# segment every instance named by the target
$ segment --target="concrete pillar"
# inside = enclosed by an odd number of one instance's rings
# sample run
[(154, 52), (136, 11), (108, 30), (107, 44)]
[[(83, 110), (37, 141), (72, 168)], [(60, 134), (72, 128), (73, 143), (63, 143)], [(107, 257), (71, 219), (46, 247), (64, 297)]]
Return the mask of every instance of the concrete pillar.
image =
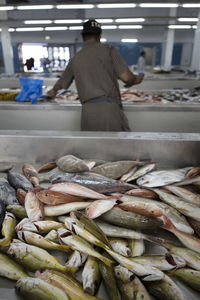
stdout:
[[(172, 59), (174, 43), (174, 39), (175, 33), (174, 29), (168, 29), (166, 38), (163, 49), (164, 52), (163, 57), (163, 69), (167, 71), (171, 69)], [(172, 17), (176, 17), (176, 13), (177, 9), (176, 8), (172, 8), (171, 7), (169, 16)], [(174, 21), (170, 21), (169, 23), (170, 25), (174, 24)]]
[(191, 66), (191, 70), (194, 71), (200, 71), (200, 56), (199, 52), (200, 46), (200, 9), (198, 15), (199, 20), (197, 24), (197, 28), (195, 32), (194, 42), (193, 47), (192, 59)]
[(0, 27), (2, 28), (1, 36), (2, 47), (3, 53), (3, 57), (5, 69), (5, 73), (10, 74), (14, 74), (14, 67), (13, 54), (13, 50), (11, 41), (10, 34), (8, 30), (8, 26), (4, 25)]

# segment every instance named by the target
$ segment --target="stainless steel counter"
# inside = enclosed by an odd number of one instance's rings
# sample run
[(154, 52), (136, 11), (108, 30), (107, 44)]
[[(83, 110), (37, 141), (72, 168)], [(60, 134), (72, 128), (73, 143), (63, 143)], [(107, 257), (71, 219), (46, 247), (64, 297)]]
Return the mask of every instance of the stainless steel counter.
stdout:
[[(49, 103), (33, 105), (29, 103), (0, 103), (0, 129), (5, 130), (55, 130), (64, 131), (68, 130), (73, 131), (80, 131), (81, 106), (80, 103), (61, 104)], [(145, 103), (141, 104), (124, 104), (124, 111), (129, 121), (131, 131), (138, 132), (187, 132), (200, 133), (200, 104), (183, 104), (185, 103), (177, 104), (150, 104)]]
[[(83, 158), (99, 158), (107, 160), (132, 159), (151, 159), (160, 163), (161, 165), (169, 167), (182, 167), (200, 164), (200, 134), (144, 133), (106, 133), (76, 132), (38, 131), (5, 131), (0, 131), (0, 161), (4, 161), (17, 163), (30, 162), (40, 162), (41, 163), (53, 160), (64, 154), (73, 154)], [(0, 282), (0, 300), (17, 300), (21, 299), (15, 292), (14, 287), (14, 283), (1, 277)], [(186, 299), (199, 300), (199, 294), (184, 285), (179, 281), (175, 280), (182, 290), (186, 297)], [(97, 296), (105, 300), (108, 300), (104, 288), (102, 284)], [(148, 250), (155, 254), (155, 245)], [(161, 250), (157, 249), (157, 255)]]

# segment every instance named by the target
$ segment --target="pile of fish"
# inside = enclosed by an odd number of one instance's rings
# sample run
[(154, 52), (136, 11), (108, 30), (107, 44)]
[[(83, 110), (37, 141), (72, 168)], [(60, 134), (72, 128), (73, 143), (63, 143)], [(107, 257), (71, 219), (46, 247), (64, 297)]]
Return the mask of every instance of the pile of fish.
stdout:
[[(106, 299), (115, 300), (132, 300), (137, 299), (150, 300), (152, 294), (156, 299), (179, 300), (187, 300), (183, 292), (172, 278), (176, 277), (196, 291), (200, 291), (200, 167), (188, 167), (172, 170), (156, 170), (157, 164), (152, 162), (126, 160), (111, 162), (94, 159), (81, 159), (71, 155), (66, 155), (44, 165), (37, 171), (31, 164), (25, 163), (20, 174), (8, 169), (7, 179), (0, 178), (0, 276), (16, 281), (16, 291), (29, 298), (55, 300), (101, 300), (97, 295), (102, 280), (107, 292)], [(146, 250), (147, 242), (163, 248), (163, 255), (148, 255)], [(55, 250), (62, 252), (67, 262), (61, 263), (55, 256)], [(165, 239), (163, 235), (166, 230), (172, 233), (169, 239)]]
[(169, 103), (168, 99), (161, 95), (157, 96), (158, 95), (152, 95), (148, 94), (145, 92), (138, 90), (124, 89), (126, 90), (121, 90), (121, 98), (123, 102), (136, 103)]
[(158, 92), (156, 96), (161, 97), (171, 102), (175, 102), (180, 103), (178, 102), (195, 103), (200, 103), (200, 87), (195, 87), (197, 88), (189, 89), (174, 89), (161, 92)]

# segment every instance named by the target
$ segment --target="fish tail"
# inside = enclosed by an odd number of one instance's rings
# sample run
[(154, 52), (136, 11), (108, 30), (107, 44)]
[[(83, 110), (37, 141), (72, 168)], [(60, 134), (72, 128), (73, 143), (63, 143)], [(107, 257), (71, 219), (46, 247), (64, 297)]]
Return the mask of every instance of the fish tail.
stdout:
[(114, 263), (114, 261), (102, 255), (98, 258), (109, 267), (112, 267)]
[(65, 266), (63, 271), (67, 273), (69, 273), (73, 275), (78, 271), (78, 268), (77, 267)]
[(59, 245), (59, 244), (55, 246), (55, 249), (59, 250), (64, 252), (71, 253), (72, 251), (70, 247), (66, 245)]
[(175, 227), (169, 218), (163, 215), (163, 217), (164, 225), (160, 226), (165, 229), (173, 232), (175, 228)]

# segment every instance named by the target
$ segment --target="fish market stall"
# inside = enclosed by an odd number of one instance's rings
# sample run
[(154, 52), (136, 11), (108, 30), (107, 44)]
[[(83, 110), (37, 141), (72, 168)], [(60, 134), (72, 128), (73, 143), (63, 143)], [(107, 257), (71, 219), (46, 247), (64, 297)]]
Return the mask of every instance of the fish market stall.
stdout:
[[(37, 105), (31, 105), (28, 103), (0, 103), (0, 129), (11, 130), (58, 130), (64, 131), (68, 130), (73, 131), (80, 131), (81, 106), (80, 103), (74, 102), (68, 104), (48, 103), (39, 102)], [(131, 130), (135, 132), (185, 132), (193, 132), (200, 133), (200, 124), (199, 120), (200, 106), (199, 104), (174, 103), (161, 104), (163, 103), (123, 103), (124, 111), (129, 121)]]
[[(134, 166), (137, 165), (140, 172), (137, 182), (141, 184), (142, 176), (146, 172), (141, 172), (141, 168), (146, 165), (147, 161), (153, 164), (158, 163), (158, 168), (168, 171), (175, 168), (179, 179), (175, 176), (174, 180), (179, 183), (185, 178), (185, 174), (191, 175), (190, 179), (194, 178), (194, 172), (198, 176), (200, 169), (191, 167), (198, 167), (200, 163), (200, 134), (161, 133), (98, 133), (98, 137), (95, 133), (74, 132), (42, 131), (17, 131), (0, 130), (0, 167), (2, 171), (3, 164), (7, 164), (7, 171), (10, 167), (8, 165), (14, 165), (14, 171), (9, 172), (8, 179), (10, 184), (14, 186), (18, 186), (19, 182), (14, 172), (20, 172), (23, 165), (23, 173), (26, 177), (26, 192), (31, 183), (35, 186), (38, 185), (37, 172), (31, 165), (44, 171), (47, 162), (56, 162), (57, 166), (66, 172), (74, 172), (76, 171), (68, 168), (74, 167), (78, 161), (78, 168), (84, 167), (93, 168), (94, 166), (93, 162), (97, 163), (96, 172), (101, 169), (101, 164), (105, 165), (109, 161), (126, 161)], [(0, 277), (0, 291), (2, 300), (18, 300), (22, 298), (16, 293), (14, 288), (16, 280), (13, 281)], [(184, 300), (190, 299), (195, 300), (199, 300), (199, 292), (193, 290), (179, 280), (172, 277), (173, 281), (179, 289), (179, 293), (185, 295), (178, 298)], [(163, 254), (163, 247), (145, 241), (145, 245), (148, 255), (153, 254)], [(104, 284), (102, 284), (96, 296), (104, 300), (109, 300)], [(156, 276), (161, 276), (162, 272), (158, 269), (152, 268), (148, 268), (146, 264), (144, 269), (136, 272), (152, 272), (156, 272)], [(62, 252), (53, 251), (49, 252), (57, 256), (62, 260), (63, 264), (66, 260), (66, 254), (58, 254)], [(25, 242), (15, 241), (9, 251), (9, 255), (13, 254), (14, 249)], [(19, 290), (23, 291), (23, 280), (31, 281), (31, 278), (27, 279), (21, 278), (17, 285)], [(25, 208), (30, 219), (28, 204), (29, 199), (26, 195), (25, 202)], [(24, 239), (24, 235), (21, 236), (19, 224), (16, 230), (19, 240)], [(183, 260), (179, 256), (179, 260), (175, 254), (177, 266), (183, 264)], [(63, 246), (68, 247), (65, 243), (67, 236), (61, 234), (60, 237), (63, 242)], [(151, 229), (151, 237), (159, 233)], [(54, 187), (60, 184), (54, 184), (48, 189), (49, 193)], [(116, 270), (116, 276), (120, 276), (121, 269)], [(42, 190), (35, 191), (38, 196), (42, 194)], [(126, 206), (127, 202), (122, 202), (119, 207)], [(20, 271), (20, 276), (25, 277), (23, 272), (18, 270), (17, 275)], [(37, 276), (44, 276), (44, 273), (37, 272)], [(126, 184), (115, 181), (115, 185)], [(26, 226), (26, 222), (21, 222), (20, 226)], [(167, 263), (167, 267), (174, 268), (174, 266)], [(154, 299), (146, 295), (144, 299)], [(51, 211), (55, 210), (56, 206), (50, 208)], [(170, 292), (175, 288), (171, 285)], [(76, 157), (68, 156), (73, 153)], [(40, 212), (39, 206), (36, 212)], [(153, 170), (152, 165), (149, 172)], [(54, 298), (57, 299), (67, 299), (65, 298)], [(1, 177), (6, 175), (1, 173)], [(28, 231), (23, 231), (25, 235)], [(8, 243), (9, 233), (8, 233), (7, 241)], [(0, 257), (0, 263), (2, 263), (1, 256)], [(14, 221), (11, 219), (9, 224)], [(66, 160), (64, 156), (68, 155)], [(97, 196), (103, 196), (101, 193)], [(45, 239), (40, 238), (42, 242)], [(114, 252), (108, 252), (113, 255)], [(34, 192), (30, 191), (26, 194)], [(92, 194), (88, 194), (89, 198)], [(101, 255), (100, 259), (104, 259)], [(4, 272), (2, 268), (0, 272)]]

